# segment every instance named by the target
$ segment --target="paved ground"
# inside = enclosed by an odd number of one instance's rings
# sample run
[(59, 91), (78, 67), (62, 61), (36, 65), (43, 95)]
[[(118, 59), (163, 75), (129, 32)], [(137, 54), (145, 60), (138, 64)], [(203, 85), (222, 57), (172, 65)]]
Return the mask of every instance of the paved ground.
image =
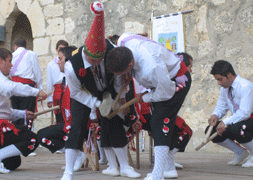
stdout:
[[(243, 168), (240, 166), (233, 167), (227, 166), (227, 162), (233, 158), (233, 153), (221, 153), (187, 152), (185, 153), (176, 153), (176, 162), (180, 163), (184, 165), (184, 170), (178, 170), (179, 178), (177, 179), (184, 180), (228, 180), (253, 180), (253, 168)], [(48, 153), (38, 152), (36, 157), (32, 157), (22, 158), (22, 164), (17, 170), (13, 171), (9, 174), (1, 174), (0, 178), (2, 180), (61, 180), (60, 179), (64, 171), (60, 169), (64, 164), (64, 154), (55, 154), (53, 155)], [(83, 169), (78, 172), (74, 173), (74, 180), (119, 180), (117, 179), (125, 180), (130, 178), (120, 177), (114, 177), (106, 176), (101, 174), (101, 170), (108, 166), (100, 166), (100, 171), (95, 172), (91, 170), (90, 166), (87, 168)], [(142, 180), (146, 175), (147, 173), (152, 171), (152, 167), (149, 166), (148, 152), (141, 152), (140, 156), (141, 158), (141, 167), (138, 171), (142, 176)], [(132, 157), (135, 163), (135, 155), (132, 153)]]

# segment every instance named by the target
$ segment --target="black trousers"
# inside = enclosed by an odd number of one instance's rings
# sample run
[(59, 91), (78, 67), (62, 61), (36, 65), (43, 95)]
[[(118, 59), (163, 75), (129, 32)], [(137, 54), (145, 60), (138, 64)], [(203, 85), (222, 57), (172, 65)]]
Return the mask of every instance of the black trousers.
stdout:
[(77, 101), (73, 99), (71, 99), (71, 113), (72, 115), (71, 128), (68, 135), (68, 141), (66, 141), (66, 148), (82, 150), (84, 141), (84, 139), (87, 139), (88, 135), (88, 131), (87, 126), (91, 109)]
[[(188, 80), (186, 83), (186, 87), (185, 87), (178, 92), (176, 92), (172, 98), (170, 100), (166, 101), (152, 103), (153, 105), (154, 110), (153, 110), (150, 122), (150, 126), (152, 134), (153, 134), (154, 142), (154, 146), (169, 146), (171, 150), (173, 148), (172, 144), (173, 146), (172, 140), (175, 121), (178, 113), (190, 88), (191, 84), (191, 77), (189, 72), (188, 71), (184, 74), (187, 76)], [(169, 118), (169, 120), (170, 120), (168, 124), (165, 124), (164, 121), (165, 118)], [(163, 130), (164, 126), (168, 127), (168, 131), (166, 134)]]
[[(63, 130), (65, 124), (64, 123), (60, 123), (55, 125), (49, 126), (39, 130), (37, 134), (37, 139), (38, 143), (50, 150), (52, 154), (53, 153), (56, 152), (56, 151), (65, 147), (65, 142), (63, 139), (63, 138), (66, 134)], [(47, 138), (46, 139), (51, 141), (53, 143), (49, 145), (47, 143), (43, 142), (42, 141), (43, 138)]]
[[(16, 128), (20, 130), (18, 134), (18, 136), (12, 131), (8, 131), (5, 133), (4, 134), (4, 141), (3, 146), (1, 143), (0, 145), (0, 149), (13, 144), (13, 145), (17, 147), (22, 154), (25, 157), (32, 152), (38, 147), (38, 143), (36, 140), (37, 137), (35, 133), (31, 132), (27, 127), (23, 126), (16, 126)], [(2, 161), (4, 164), (5, 168), (9, 169), (10, 170), (14, 170), (20, 166), (21, 164), (21, 160), (20, 156), (13, 156), (15, 157), (10, 157), (5, 159)], [(35, 142), (33, 141), (34, 139), (35, 141)]]
[[(242, 121), (235, 124), (229, 125), (227, 127), (225, 131), (222, 136), (218, 136), (212, 140), (215, 143), (222, 142), (226, 140), (227, 138), (233, 140), (235, 140), (240, 143), (247, 143), (253, 140), (253, 119), (247, 119), (249, 120)], [(217, 127), (220, 122), (218, 122), (214, 127), (212, 131), (211, 135), (215, 133)], [(204, 133), (206, 133), (209, 127), (208, 125)], [(244, 128), (245, 126), (245, 130)]]
[[(11, 104), (13, 109), (26, 110), (30, 111), (35, 112), (36, 102), (36, 97), (31, 96), (27, 97), (12, 96), (11, 99)], [(12, 123), (19, 126), (23, 126), (24, 124), (24, 119), (20, 119)], [(32, 87), (34, 87), (34, 85), (28, 84), (29, 85)], [(28, 121), (27, 119), (27, 123), (28, 125)]]
[(101, 129), (100, 135), (101, 141), (101, 147), (112, 147), (116, 148), (119, 147), (123, 147), (127, 145), (127, 141), (126, 132), (123, 125), (124, 123), (124, 121), (118, 116), (116, 116), (111, 119), (108, 119), (104, 117), (101, 117), (101, 125), (100, 123)]

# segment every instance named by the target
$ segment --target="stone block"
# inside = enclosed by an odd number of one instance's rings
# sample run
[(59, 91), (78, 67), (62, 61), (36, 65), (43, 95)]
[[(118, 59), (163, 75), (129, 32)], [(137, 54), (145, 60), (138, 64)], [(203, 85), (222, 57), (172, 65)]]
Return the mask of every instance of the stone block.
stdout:
[(34, 50), (37, 54), (39, 56), (43, 55), (47, 55), (49, 51), (49, 45), (50, 41), (49, 37), (44, 37), (46, 38), (38, 38), (34, 39)]
[(63, 5), (61, 4), (52, 5), (54, 4), (48, 4), (50, 5), (45, 6), (43, 11), (46, 18), (52, 18), (60, 16), (64, 15), (63, 14)]
[(65, 21), (65, 33), (67, 34), (72, 33), (75, 28), (75, 22), (70, 18), (66, 18)]
[(46, 34), (50, 36), (55, 35), (62, 35), (64, 32), (64, 25), (63, 18), (56, 18), (52, 19), (48, 19), (47, 21), (48, 25), (46, 29)]

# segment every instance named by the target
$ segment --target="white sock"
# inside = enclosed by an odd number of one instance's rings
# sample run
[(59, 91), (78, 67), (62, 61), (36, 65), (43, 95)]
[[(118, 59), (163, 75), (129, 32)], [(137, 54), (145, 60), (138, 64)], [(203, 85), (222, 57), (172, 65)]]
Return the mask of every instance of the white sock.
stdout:
[(238, 145), (233, 141), (229, 139), (226, 139), (225, 141), (217, 143), (219, 145), (228, 149), (232, 151), (236, 154), (239, 155), (244, 151), (245, 151), (243, 148)]
[(22, 153), (20, 151), (15, 145), (12, 144), (10, 145), (0, 149), (0, 162), (4, 159), (15, 156), (22, 155)]
[(65, 152), (65, 157), (66, 165), (64, 173), (66, 173), (73, 174), (73, 168), (77, 157), (79, 153), (79, 150), (75, 149), (66, 149)]
[(105, 159), (105, 153), (104, 148), (101, 147), (101, 141), (99, 141), (101, 140), (97, 141), (98, 149), (99, 149), (100, 159)]
[(109, 163), (109, 167), (112, 168), (117, 168), (117, 164), (115, 154), (112, 148), (113, 147), (106, 147), (104, 148), (105, 154)]
[(124, 169), (124, 168), (129, 166), (128, 162), (127, 153), (127, 145), (121, 148), (113, 148), (114, 151), (118, 159), (120, 165), (120, 169)]
[(164, 171), (168, 171), (175, 170), (174, 158), (174, 154), (170, 151), (169, 151), (165, 158), (166, 158), (165, 164), (164, 167)]
[(163, 177), (164, 169), (164, 165), (167, 159), (164, 157), (167, 157), (168, 156), (169, 148), (168, 146), (155, 146), (154, 149), (154, 153), (155, 157), (154, 166), (152, 173), (152, 179), (156, 180), (158, 179), (162, 179)]
[(249, 141), (251, 142), (246, 143), (242, 143), (242, 145), (246, 147), (249, 151), (250, 152), (250, 156), (253, 157), (253, 140)]

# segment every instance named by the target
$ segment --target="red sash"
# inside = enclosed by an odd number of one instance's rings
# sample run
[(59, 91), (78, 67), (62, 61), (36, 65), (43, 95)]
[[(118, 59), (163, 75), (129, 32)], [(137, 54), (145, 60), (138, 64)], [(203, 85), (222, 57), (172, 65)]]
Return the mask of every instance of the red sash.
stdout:
[(183, 75), (187, 72), (187, 69), (188, 71), (187, 67), (183, 61), (182, 61), (180, 65), (180, 68), (176, 76), (175, 77), (175, 78)]
[(0, 131), (1, 145), (3, 145), (4, 141), (4, 132), (5, 134), (8, 130), (9, 131), (13, 130), (15, 135), (19, 136), (18, 135), (18, 133), (20, 130), (16, 128), (14, 124), (8, 122), (8, 120), (2, 119), (0, 119)]
[[(61, 94), (62, 90), (61, 88), (61, 84), (55, 84), (54, 86), (53, 101), (53, 105), (55, 106), (60, 105)], [(58, 114), (62, 111), (60, 109), (58, 110), (53, 111), (56, 113), (54, 114)]]
[(12, 79), (12, 81), (16, 82), (20, 82), (24, 84), (28, 84), (35, 85), (35, 82), (29, 79), (22, 78), (18, 76), (13, 76)]

